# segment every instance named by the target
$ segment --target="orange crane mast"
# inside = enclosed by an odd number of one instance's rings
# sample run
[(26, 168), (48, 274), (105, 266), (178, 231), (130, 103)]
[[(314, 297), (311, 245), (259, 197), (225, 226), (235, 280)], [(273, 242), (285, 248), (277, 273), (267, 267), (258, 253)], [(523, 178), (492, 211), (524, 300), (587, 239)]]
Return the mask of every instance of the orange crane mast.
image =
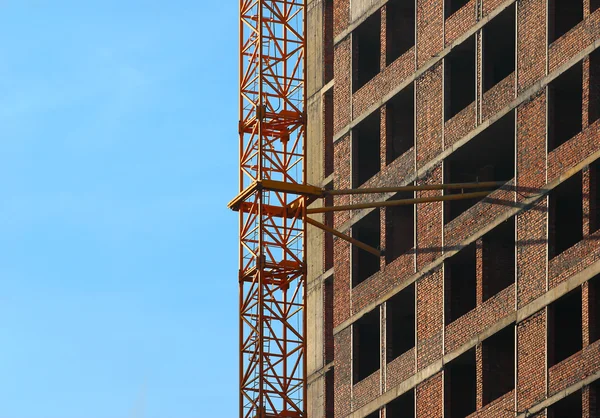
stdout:
[[(239, 251), (240, 359), (240, 418), (297, 418), (304, 417), (305, 381), (305, 266), (304, 261), (306, 196), (295, 192), (293, 186), (305, 184), (305, 68), (304, 64), (305, 44), (305, 0), (240, 0), (240, 161), (239, 194), (232, 204), (239, 213), (240, 247)], [(279, 182), (292, 188), (269, 188), (269, 181)]]

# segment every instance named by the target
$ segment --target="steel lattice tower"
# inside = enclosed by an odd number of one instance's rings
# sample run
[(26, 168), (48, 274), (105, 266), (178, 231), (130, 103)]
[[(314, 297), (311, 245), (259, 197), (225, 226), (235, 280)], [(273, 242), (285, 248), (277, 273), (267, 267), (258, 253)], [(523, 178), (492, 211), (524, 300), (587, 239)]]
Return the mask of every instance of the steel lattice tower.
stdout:
[(240, 193), (232, 203), (238, 208), (240, 225), (239, 281), (240, 289), (240, 418), (305, 417), (305, 312), (304, 308), (305, 278), (305, 225), (306, 197), (297, 193), (296, 186), (305, 184), (305, 67), (304, 63), (305, 43), (305, 1), (240, 0), (240, 31)]

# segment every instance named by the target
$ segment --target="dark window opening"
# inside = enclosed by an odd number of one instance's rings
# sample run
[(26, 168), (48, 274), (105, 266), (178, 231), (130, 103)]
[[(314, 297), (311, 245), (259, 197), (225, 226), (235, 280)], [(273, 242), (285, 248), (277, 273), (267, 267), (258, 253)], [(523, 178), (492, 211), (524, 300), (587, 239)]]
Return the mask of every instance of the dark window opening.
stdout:
[(553, 405), (548, 409), (548, 418), (581, 418), (583, 413), (582, 408), (582, 391), (578, 389), (578, 391), (562, 399)]
[[(328, 234), (324, 234), (325, 253), (324, 257), (325, 271), (327, 271), (334, 267), (334, 256), (333, 258), (334, 250), (334, 240), (332, 234), (326, 233)], [(324, 221), (327, 226), (334, 227), (334, 212), (328, 212), (324, 214)], [(325, 207), (330, 207), (334, 205), (333, 196), (325, 196)]]
[[(515, 169), (514, 164), (514, 132), (515, 127), (514, 112), (511, 112), (485, 130), (449, 156), (444, 162), (445, 176), (445, 183), (483, 182), (488, 181), (507, 181), (513, 178)], [(450, 201), (445, 202), (445, 222), (448, 223), (477, 203), (481, 198), (473, 199)], [(481, 189), (464, 190), (465, 194), (480, 191)], [(460, 193), (462, 190), (454, 190), (445, 193), (450, 194)]]
[(446, 0), (445, 3), (445, 18), (449, 17), (457, 11), (459, 10), (469, 2), (469, 0)]
[(353, 142), (353, 167), (352, 165), (354, 187), (359, 187), (380, 171), (381, 166), (380, 161), (380, 112), (377, 111), (370, 115), (357, 125), (352, 132)]
[(334, 13), (333, 0), (325, 0), (324, 3), (323, 29), (324, 49), (324, 82), (327, 83), (333, 79), (333, 74), (334, 36), (334, 21), (333, 17)]
[(590, 387), (591, 392), (590, 394), (593, 400), (593, 404), (590, 409), (593, 412), (595, 412), (595, 415), (591, 415), (593, 416), (600, 417), (600, 401), (598, 400), (598, 396), (600, 396), (600, 381), (596, 380)]
[(402, 0), (389, 0), (386, 6), (386, 64), (389, 65), (415, 45), (415, 2)]
[(515, 347), (514, 326), (510, 326), (482, 342), (482, 359), (483, 377), (482, 384), (483, 406), (488, 404), (514, 389)]
[(445, 59), (445, 121), (449, 120), (470, 104), (474, 102), (475, 98), (475, 37), (472, 36), (454, 49)]
[(330, 277), (324, 281), (324, 320), (324, 336), (325, 348), (324, 352), (326, 364), (333, 361), (334, 355), (333, 318), (334, 289), (333, 284), (333, 277)]
[(445, 418), (463, 418), (476, 411), (476, 361), (475, 348), (468, 351), (445, 366), (444, 377), (445, 394), (444, 398)]
[[(386, 208), (386, 216), (385, 255), (387, 264), (391, 263), (401, 255), (414, 247), (414, 205), (403, 205), (399, 206), (391, 206)], [(414, 193), (398, 193), (390, 200), (414, 199)]]
[(494, 229), (483, 237), (482, 256), (482, 273), (483, 301), (489, 299), (515, 282), (515, 227), (514, 218), (511, 218)]
[[(375, 248), (380, 248), (380, 211), (376, 209), (357, 222), (352, 228), (352, 236), (358, 240)], [(373, 254), (357, 247), (353, 245), (353, 273), (352, 277), (353, 287), (361, 283), (380, 270), (380, 258)]]
[(589, 76), (589, 93), (588, 116), (588, 122), (590, 125), (600, 118), (600, 49), (595, 49), (589, 56), (590, 73)]
[(509, 7), (483, 27), (483, 65), (484, 71), (483, 75), (484, 91), (488, 90), (502, 80), (515, 71), (516, 19), (515, 5)]
[(549, 42), (551, 43), (565, 34), (583, 20), (583, 1), (579, 0), (549, 0), (548, 7), (548, 30)]
[(387, 137), (386, 142), (387, 147), (386, 152), (386, 162), (389, 164), (409, 150), (414, 146), (415, 139), (414, 134), (414, 85), (412, 84), (404, 89), (387, 103), (386, 114)]
[(445, 321), (447, 325), (476, 307), (476, 256), (475, 245), (471, 244), (444, 262), (445, 292)]
[(365, 418), (379, 418), (380, 416), (380, 412), (378, 411), (376, 411), (366, 416)]
[(600, 9), (600, 0), (591, 0), (590, 3), (590, 13), (592, 13), (598, 9), (599, 7)]
[(589, 285), (588, 313), (590, 344), (600, 340), (600, 302), (597, 300), (600, 296), (600, 275), (597, 275), (589, 281)]
[(391, 402), (386, 406), (386, 418), (415, 418), (415, 400), (414, 389), (403, 394)]
[(380, 368), (380, 322), (379, 309), (375, 309), (364, 316), (354, 323), (353, 334), (353, 383), (355, 384), (360, 381), (369, 376)]
[(335, 394), (334, 385), (334, 371), (335, 370), (331, 369), (326, 372), (325, 379), (325, 405), (326, 411), (325, 418), (334, 418), (334, 398)]
[(549, 95), (548, 100), (548, 152), (554, 150), (577, 134), (582, 131), (582, 110), (583, 106), (582, 87), (582, 64), (579, 62), (550, 83), (548, 90)]
[(548, 366), (550, 367), (555, 365), (581, 350), (583, 345), (582, 328), (582, 292), (580, 286), (551, 304), (548, 311)]
[(325, 93), (323, 97), (323, 115), (324, 123), (323, 132), (325, 145), (324, 154), (324, 172), (326, 178), (334, 172), (334, 150), (333, 139), (334, 135), (333, 130), (333, 116), (334, 110), (333, 89), (331, 89)]
[(388, 300), (386, 304), (386, 320), (387, 354), (387, 361), (390, 362), (415, 346), (415, 292), (414, 283)]
[(583, 237), (583, 208), (582, 185), (582, 173), (579, 172), (570, 178), (562, 183), (549, 193), (549, 258), (551, 259), (581, 241)]
[(590, 181), (589, 194), (590, 192), (589, 201), (590, 206), (589, 209), (589, 220), (590, 234), (600, 230), (600, 159), (589, 165), (589, 175)]
[(355, 29), (352, 35), (353, 48), (352, 53), (354, 75), (353, 78), (353, 92), (358, 90), (379, 73), (380, 69), (381, 43), (380, 35), (381, 29), (381, 15), (379, 10), (369, 17)]

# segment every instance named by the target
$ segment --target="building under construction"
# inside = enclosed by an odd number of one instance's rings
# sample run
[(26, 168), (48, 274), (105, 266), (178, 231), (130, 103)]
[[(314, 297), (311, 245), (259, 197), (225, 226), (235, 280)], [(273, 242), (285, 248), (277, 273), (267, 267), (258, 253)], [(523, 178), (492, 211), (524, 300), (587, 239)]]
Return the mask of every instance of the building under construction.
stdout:
[(465, 192), (459, 189), (423, 190), (333, 195), (314, 201), (309, 208), (433, 197), (418, 204), (334, 211), (311, 215), (317, 221), (382, 252), (379, 256), (312, 226), (306, 230), (306, 399), (302, 405), (308, 418), (511, 417), (600, 417), (600, 302), (600, 106), (600, 0), (306, 0), (306, 182), (312, 185), (333, 190), (501, 181), (502, 185), (486, 197), (441, 201), (434, 198)]

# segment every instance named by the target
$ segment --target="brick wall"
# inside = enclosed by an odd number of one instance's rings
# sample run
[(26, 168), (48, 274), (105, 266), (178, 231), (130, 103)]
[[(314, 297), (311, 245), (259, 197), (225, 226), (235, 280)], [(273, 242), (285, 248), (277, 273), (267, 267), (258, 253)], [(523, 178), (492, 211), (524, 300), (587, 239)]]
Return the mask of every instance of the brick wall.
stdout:
[[(333, 88), (327, 92), (323, 133), (333, 145), (326, 145), (326, 173), (333, 171), (333, 188), (340, 189), (352, 187), (352, 128), (370, 114), (378, 111), (381, 119), (380, 136), (371, 140), (380, 144), (381, 170), (361, 187), (379, 187), (412, 184), (436, 184), (444, 182), (445, 159), (508, 113), (515, 123), (514, 176), (502, 188), (445, 224), (443, 203), (420, 204), (415, 211), (415, 246), (388, 264), (381, 258), (381, 270), (357, 286), (352, 288), (352, 246), (336, 237), (324, 258), (333, 261), (333, 295), (326, 295), (333, 307), (327, 317), (328, 327), (336, 327), (333, 341), (334, 413), (323, 417), (363, 417), (381, 408), (381, 417), (385, 417), (385, 400), (399, 388), (415, 388), (416, 417), (441, 417), (444, 413), (444, 362), (455, 360), (460, 352), (476, 347), (479, 365), (477, 375), (478, 411), (470, 416), (489, 417), (515, 416), (509, 411), (535, 409), (541, 401), (599, 371), (598, 342), (589, 345), (589, 336), (584, 329), (584, 350), (547, 370), (546, 360), (548, 320), (545, 305), (532, 309), (550, 291), (597, 267), (600, 256), (600, 231), (590, 234), (589, 223), (591, 176), (584, 170), (584, 239), (555, 258), (548, 259), (548, 200), (546, 192), (600, 156), (600, 122), (587, 125), (591, 61), (584, 56), (600, 41), (600, 10), (591, 13), (585, 0), (585, 20), (549, 46), (547, 42), (547, 0), (472, 0), (447, 19), (444, 15), (444, 0), (416, 0), (416, 44), (392, 62), (385, 63), (387, 5), (374, 0), (369, 3), (382, 5), (380, 72), (353, 94), (352, 85), (352, 31), (366, 16), (351, 16), (351, 0), (334, 0), (329, 19), (336, 42), (326, 59), (333, 63)], [(352, 322), (371, 309), (378, 309), (388, 296), (415, 280), (416, 346), (387, 364), (385, 356), (385, 328), (382, 324), (381, 370), (358, 382), (352, 382)], [(583, 131), (554, 150), (547, 153), (547, 84), (566, 68), (583, 59)], [(482, 94), (484, 45), (481, 30), (486, 18), (506, 7), (517, 7), (516, 71)], [(481, 340), (508, 326), (516, 326), (515, 389), (484, 406), (481, 401)], [(470, 243), (477, 243), (477, 302), (475, 308), (446, 326), (443, 260)], [(445, 56), (470, 36), (476, 36), (476, 100), (448, 121), (444, 119)], [(509, 217), (514, 218), (515, 241), (514, 283), (484, 302), (482, 295), (484, 257), (494, 257), (493, 248), (482, 248), (486, 232)], [(414, 84), (415, 145), (393, 161), (387, 162), (386, 101), (401, 89)], [(350, 234), (353, 223), (365, 216), (368, 210), (336, 212), (329, 220), (340, 231)], [(335, 205), (384, 200), (392, 195), (391, 194), (342, 196), (332, 199)], [(591, 416), (597, 390), (591, 387), (583, 391), (584, 412)], [(385, 211), (381, 210), (381, 243), (385, 243), (386, 230)], [(416, 197), (442, 196), (442, 191), (417, 192)], [(594, 303), (584, 282), (583, 305)], [(588, 311), (584, 308), (583, 326), (589, 328)], [(546, 416), (543, 408), (533, 416)]]

